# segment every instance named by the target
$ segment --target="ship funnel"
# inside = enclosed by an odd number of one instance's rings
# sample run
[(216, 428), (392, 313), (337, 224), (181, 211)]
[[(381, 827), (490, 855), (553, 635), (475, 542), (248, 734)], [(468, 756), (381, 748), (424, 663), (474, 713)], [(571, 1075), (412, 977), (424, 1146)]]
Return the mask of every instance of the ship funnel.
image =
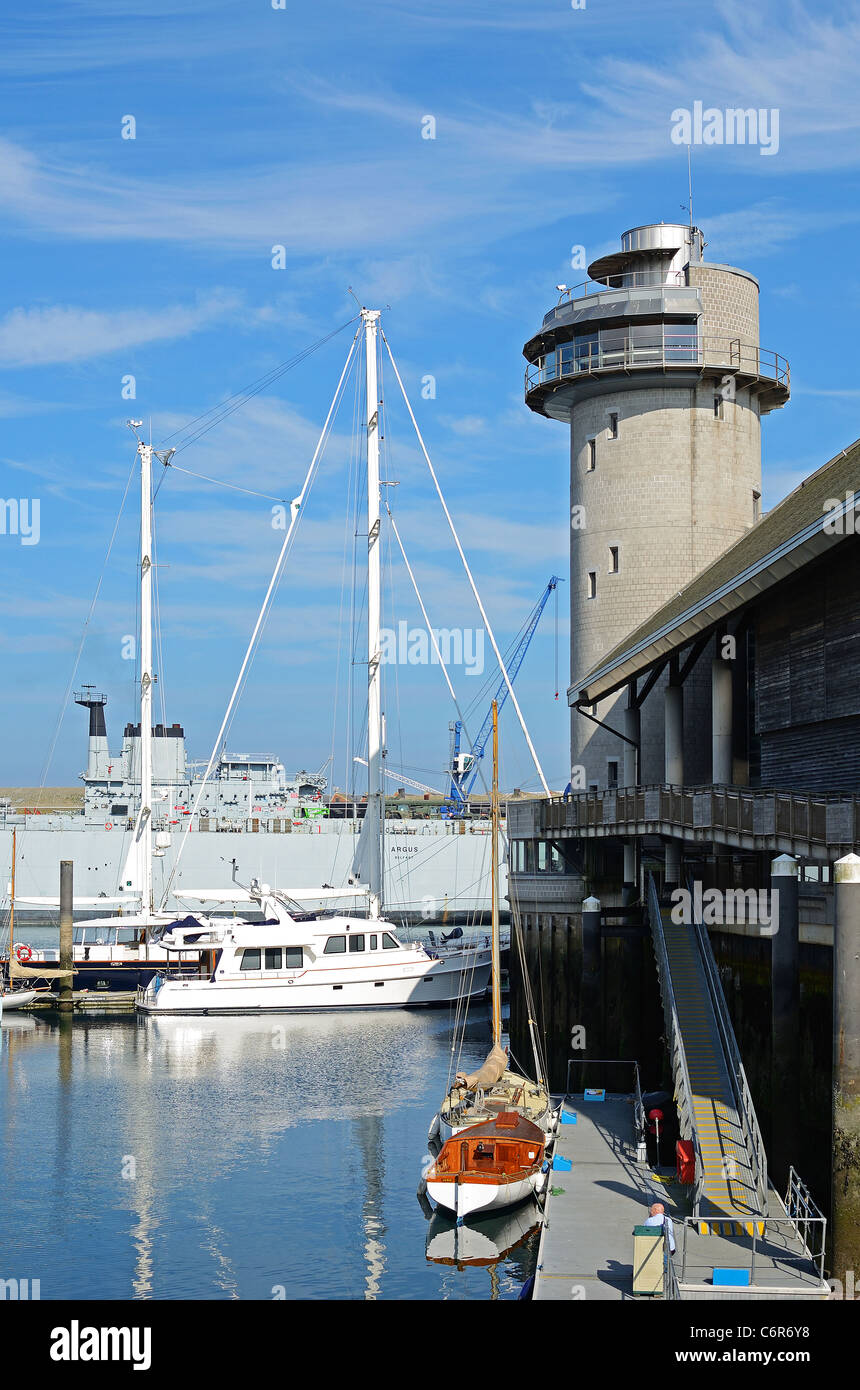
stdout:
[(85, 685), (74, 697), (75, 703), (89, 710), (88, 764), (85, 776), (87, 781), (107, 779), (110, 762), (104, 710), (107, 702), (107, 695), (97, 692), (93, 686)]

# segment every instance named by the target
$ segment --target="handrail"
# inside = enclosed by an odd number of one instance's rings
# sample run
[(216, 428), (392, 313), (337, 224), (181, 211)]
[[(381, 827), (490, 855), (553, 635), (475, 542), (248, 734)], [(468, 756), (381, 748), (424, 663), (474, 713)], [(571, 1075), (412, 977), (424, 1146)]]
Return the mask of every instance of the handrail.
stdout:
[[(647, 822), (659, 821), (685, 830), (721, 832), (761, 843), (832, 845), (854, 843), (860, 830), (860, 797), (850, 793), (798, 793), (776, 788), (747, 788), (705, 785), (678, 786), (666, 783), (652, 783), (593, 792), (570, 792), (539, 799), (540, 806), (568, 807), (566, 826), (590, 832), (596, 824), (605, 833), (611, 826), (625, 826), (646, 820), (644, 796), (661, 796), (659, 807), (649, 806)], [(843, 830), (843, 820), (828, 829), (828, 809), (836, 806), (853, 808), (855, 831), (850, 824)]]
[(704, 1180), (704, 1163), (695, 1122), (692, 1087), (689, 1076), (663, 930), (659, 900), (653, 874), (649, 874), (648, 891), (648, 908), (664, 1007), (664, 1017), (668, 1034), (667, 1042), (670, 1046), (673, 1076), (677, 1090), (679, 1080), (682, 1096), (683, 1110), (689, 1132), (694, 1148), (696, 1174), (693, 1193), (693, 1215), (698, 1215)]
[[(793, 1164), (789, 1171), (785, 1203), (788, 1218), (792, 1223), (797, 1234), (819, 1271), (819, 1275), (823, 1279), (826, 1237), (827, 1220), (813, 1199), (806, 1184), (801, 1180)], [(813, 1253), (809, 1244), (809, 1226), (821, 1225), (821, 1245), (819, 1250)]]
[(663, 1296), (665, 1301), (681, 1301), (681, 1295), (678, 1277), (674, 1265), (668, 1240), (666, 1236), (664, 1227), (664, 1258), (663, 1281)]
[(572, 1065), (615, 1066), (632, 1066), (634, 1075), (634, 1127), (638, 1137), (644, 1133), (645, 1125), (645, 1120), (638, 1061), (634, 1059), (570, 1057), (567, 1062), (565, 1090), (565, 1099), (572, 1094), (570, 1082), (570, 1074)]
[[(755, 1281), (756, 1256), (761, 1250), (761, 1243), (767, 1239), (768, 1233), (772, 1236), (787, 1228), (797, 1234), (803, 1246), (803, 1251), (798, 1254), (783, 1253), (779, 1258), (782, 1265), (794, 1263), (807, 1259), (816, 1268), (823, 1284), (824, 1238), (827, 1219), (820, 1215), (808, 1218), (809, 1224), (822, 1225), (822, 1242), (820, 1256), (812, 1253), (798, 1230), (797, 1222), (791, 1217), (778, 1217), (766, 1216), (754, 1223), (754, 1229), (750, 1244), (738, 1242), (734, 1248), (738, 1253), (745, 1251), (749, 1254), (750, 1288), (766, 1289), (774, 1285)], [(681, 1245), (682, 1253), (681, 1272), (677, 1282), (680, 1289), (689, 1288), (686, 1277), (688, 1253), (687, 1248), (687, 1237), (689, 1232), (696, 1234), (696, 1221), (694, 1217), (681, 1218), (684, 1227)], [(763, 1224), (764, 1234), (759, 1234), (755, 1229), (758, 1224)]]
[[(738, 1112), (743, 1124), (745, 1145), (755, 1180), (760, 1213), (766, 1213), (768, 1188), (767, 1157), (752, 1097), (736, 1040), (708, 934), (703, 924), (697, 920), (697, 914), (692, 913), (692, 923), (698, 943), (721, 1040), (725, 1059), (735, 1095)], [(688, 881), (691, 904), (694, 900), (692, 881)]]
[(725, 335), (700, 337), (677, 332), (654, 335), (653, 340), (620, 337), (614, 346), (611, 341), (594, 344), (562, 344), (545, 355), (551, 360), (543, 365), (530, 362), (525, 371), (525, 393), (538, 387), (561, 379), (599, 371), (659, 367), (722, 367), (741, 374), (776, 382), (790, 390), (790, 368), (786, 358), (772, 350)]
[[(633, 289), (643, 287), (662, 287), (671, 288), (684, 287), (688, 284), (685, 270), (671, 271), (667, 270), (627, 271), (607, 275), (603, 280), (588, 279), (573, 286), (566, 286), (560, 290), (559, 302), (556, 309), (573, 300), (620, 289)], [(544, 319), (544, 324), (551, 317), (553, 310)]]

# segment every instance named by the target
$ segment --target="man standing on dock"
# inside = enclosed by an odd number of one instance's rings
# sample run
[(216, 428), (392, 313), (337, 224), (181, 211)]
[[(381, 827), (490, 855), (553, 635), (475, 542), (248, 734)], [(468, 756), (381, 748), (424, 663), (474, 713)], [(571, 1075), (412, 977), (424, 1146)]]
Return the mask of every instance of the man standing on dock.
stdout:
[(653, 1227), (663, 1226), (666, 1238), (668, 1241), (670, 1254), (675, 1255), (675, 1243), (672, 1220), (665, 1214), (665, 1209), (662, 1203), (658, 1202), (651, 1205), (649, 1215), (644, 1224)]

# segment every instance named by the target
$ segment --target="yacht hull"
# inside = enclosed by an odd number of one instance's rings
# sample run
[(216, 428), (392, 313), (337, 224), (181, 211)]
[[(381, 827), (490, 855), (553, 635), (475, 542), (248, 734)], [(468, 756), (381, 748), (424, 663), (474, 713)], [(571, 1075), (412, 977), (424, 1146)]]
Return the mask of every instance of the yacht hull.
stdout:
[(507, 1110), (490, 1122), (473, 1126), (445, 1143), (426, 1175), (426, 1191), (431, 1200), (454, 1215), (458, 1221), (508, 1208), (542, 1192), (546, 1184), (545, 1135), (539, 1127), (516, 1112)]
[(143, 1014), (249, 1014), (404, 1008), (448, 1004), (462, 997), (483, 996), (489, 983), (491, 966), (489, 951), (464, 952), (461, 959), (427, 961), (426, 966), (399, 966), (387, 969), (377, 966), (374, 974), (333, 984), (331, 970), (308, 971), (297, 980), (259, 981), (173, 980), (156, 977), (138, 996), (137, 1008)]
[(461, 1220), (510, 1208), (541, 1192), (545, 1182), (545, 1175), (539, 1171), (522, 1178), (492, 1182), (485, 1180), (480, 1182), (460, 1181), (434, 1181), (427, 1179), (427, 1193), (436, 1205), (448, 1211)]
[(26, 1008), (36, 1000), (39, 992), (35, 990), (19, 990), (0, 995), (0, 1012)]

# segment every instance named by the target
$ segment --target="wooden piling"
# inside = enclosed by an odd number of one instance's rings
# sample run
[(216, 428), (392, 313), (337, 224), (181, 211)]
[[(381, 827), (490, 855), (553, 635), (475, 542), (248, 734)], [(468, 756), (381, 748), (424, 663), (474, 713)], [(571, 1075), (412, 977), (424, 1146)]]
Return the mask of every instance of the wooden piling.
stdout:
[[(73, 862), (68, 860), (60, 861), (60, 933), (59, 970), (72, 972), (74, 967), (73, 956)], [(58, 1009), (63, 1012), (71, 1012), (73, 1007), (73, 973), (60, 976), (58, 992)]]

